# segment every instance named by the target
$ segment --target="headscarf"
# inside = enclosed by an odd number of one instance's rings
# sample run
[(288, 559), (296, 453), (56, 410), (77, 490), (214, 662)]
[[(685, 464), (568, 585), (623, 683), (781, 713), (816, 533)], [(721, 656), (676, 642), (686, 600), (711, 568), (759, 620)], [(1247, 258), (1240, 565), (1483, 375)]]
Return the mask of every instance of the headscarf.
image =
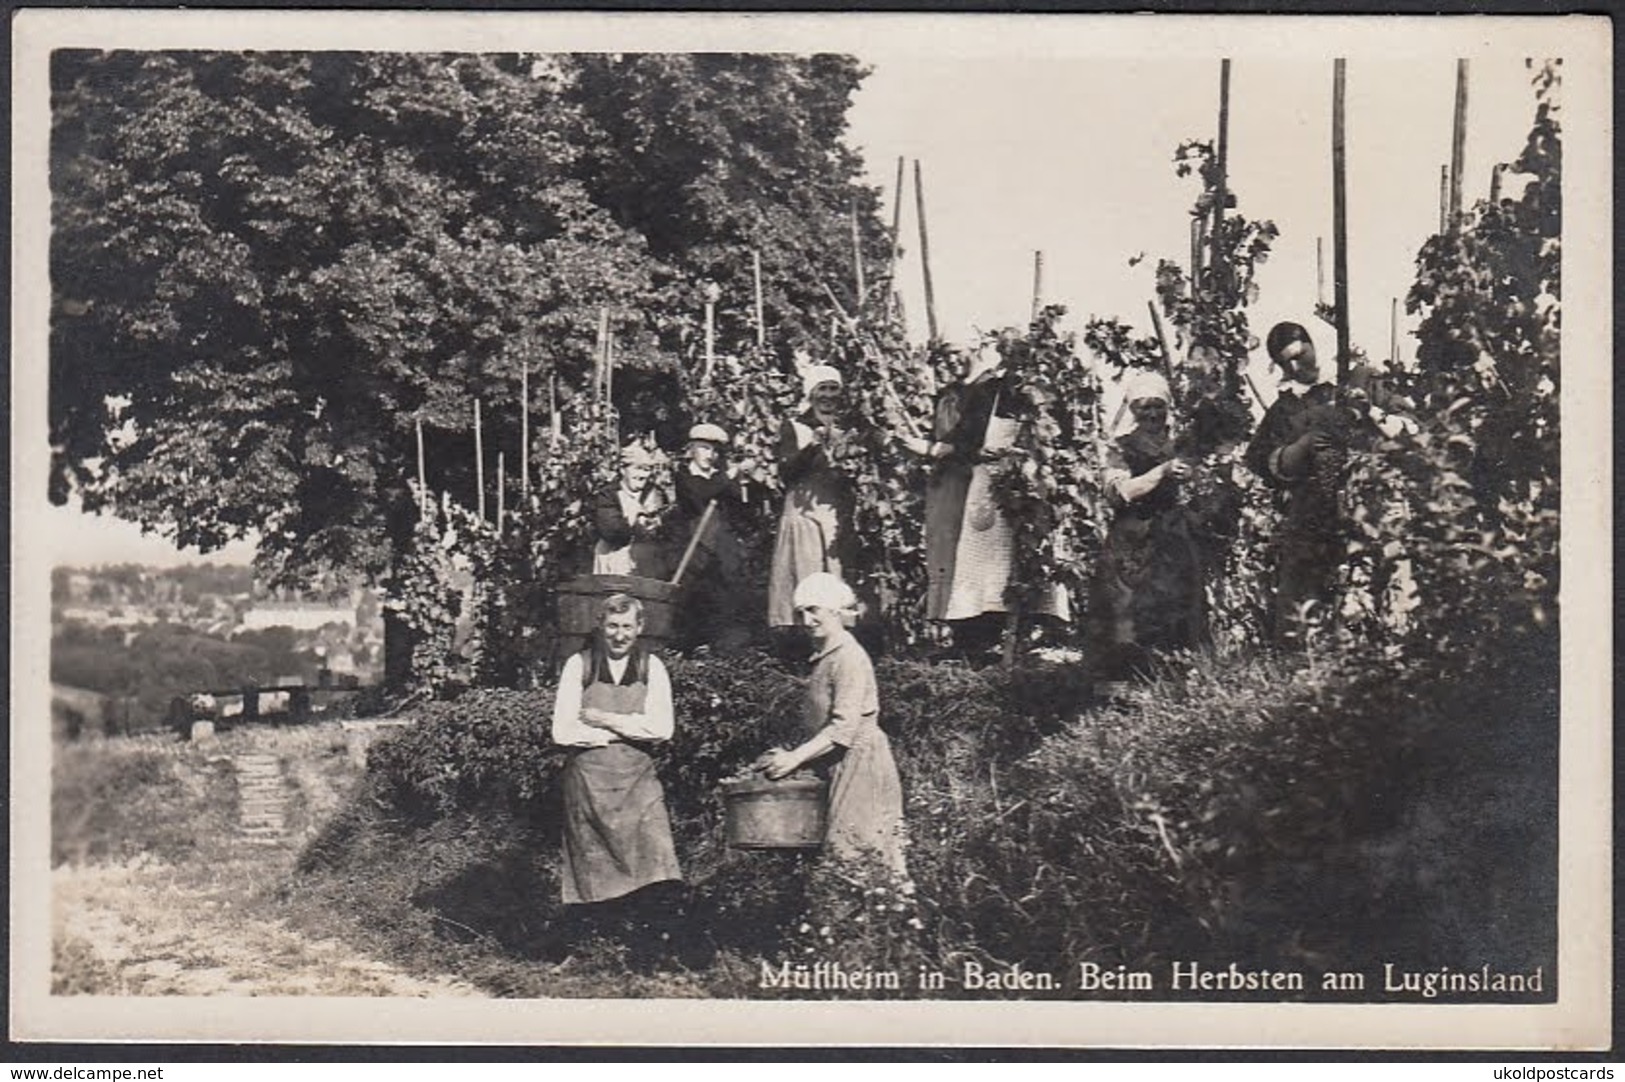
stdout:
[(851, 587), (835, 574), (819, 571), (810, 574), (801, 580), (793, 592), (792, 603), (797, 608), (815, 606), (843, 613), (855, 612), (857, 603), (856, 596)]
[(801, 371), (804, 393), (809, 397), (814, 389), (821, 384), (832, 382), (838, 385), (844, 385), (844, 380), (839, 370), (833, 366), (825, 364), (811, 364)]
[(1171, 404), (1171, 395), (1168, 382), (1159, 372), (1143, 369), (1137, 369), (1127, 382), (1124, 391), (1124, 400), (1129, 403), (1145, 400), (1158, 400)]

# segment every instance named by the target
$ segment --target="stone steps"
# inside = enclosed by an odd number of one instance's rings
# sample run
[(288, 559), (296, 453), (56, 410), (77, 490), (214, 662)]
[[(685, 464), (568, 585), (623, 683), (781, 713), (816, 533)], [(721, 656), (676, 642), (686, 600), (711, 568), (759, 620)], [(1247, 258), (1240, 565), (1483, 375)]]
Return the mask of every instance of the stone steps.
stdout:
[(279, 844), (285, 836), (287, 795), (280, 763), (275, 757), (264, 755), (240, 755), (232, 758), (239, 790), (239, 831), (244, 840), (257, 844)]

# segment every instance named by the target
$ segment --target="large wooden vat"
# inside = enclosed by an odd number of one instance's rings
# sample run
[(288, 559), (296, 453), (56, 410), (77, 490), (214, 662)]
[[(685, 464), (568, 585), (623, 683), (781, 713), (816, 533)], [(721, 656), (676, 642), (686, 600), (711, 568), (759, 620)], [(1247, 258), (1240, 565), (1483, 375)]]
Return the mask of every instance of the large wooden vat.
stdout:
[(584, 648), (597, 627), (599, 601), (615, 593), (625, 593), (639, 599), (643, 607), (644, 630), (641, 638), (646, 647), (657, 652), (669, 646), (673, 638), (674, 610), (680, 588), (666, 581), (628, 575), (586, 574), (562, 582), (558, 590), (558, 663)]

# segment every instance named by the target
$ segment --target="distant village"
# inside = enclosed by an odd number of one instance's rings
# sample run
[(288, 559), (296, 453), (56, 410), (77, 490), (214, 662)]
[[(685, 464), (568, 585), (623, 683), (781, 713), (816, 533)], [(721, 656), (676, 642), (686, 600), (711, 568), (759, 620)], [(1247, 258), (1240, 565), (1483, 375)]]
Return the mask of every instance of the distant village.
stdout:
[(52, 575), (52, 688), (56, 714), (75, 713), (93, 729), (136, 730), (156, 727), (175, 699), (245, 687), (357, 687), (375, 683), (382, 666), (383, 636), (381, 598), (370, 588), (334, 582), (301, 591), (267, 588), (258, 582), (251, 567), (202, 565), (165, 568), (128, 564), (88, 568), (54, 568)]

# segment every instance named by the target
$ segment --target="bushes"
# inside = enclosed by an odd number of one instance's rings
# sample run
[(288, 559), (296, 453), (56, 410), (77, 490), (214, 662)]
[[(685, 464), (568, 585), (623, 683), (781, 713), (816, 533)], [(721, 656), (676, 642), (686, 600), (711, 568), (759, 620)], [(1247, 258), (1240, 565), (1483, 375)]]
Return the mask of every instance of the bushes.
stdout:
[[(1132, 703), (1086, 711), (1076, 666), (1053, 665), (1010, 673), (887, 659), (877, 665), (883, 713), (904, 777), (912, 886), (883, 884), (798, 853), (742, 853), (725, 848), (719, 784), (774, 741), (794, 739), (800, 682), (767, 656), (673, 660), (679, 727), (659, 763), (683, 866), (692, 890), (693, 935), (708, 937), (723, 959), (705, 977), (710, 995), (751, 995), (763, 963), (826, 960), (909, 972), (924, 964), (955, 972), (965, 959), (1055, 973), (1084, 960), (1139, 967), (1174, 958), (1244, 959), (1285, 966), (1307, 943), (1335, 958), (1396, 938), (1395, 923), (1417, 919), (1390, 895), (1395, 871), (1364, 860), (1365, 846), (1399, 828), (1411, 784), (1427, 765), (1418, 753), (1440, 727), (1404, 699), (1405, 689), (1319, 661), (1313, 680), (1267, 658), (1184, 656)], [(556, 861), (558, 825), (553, 783), (563, 758), (546, 742), (551, 693), (480, 691), (426, 709), (415, 726), (374, 746), (367, 792), (307, 855), (304, 870), (346, 883), (347, 904), (367, 906), (392, 934), (489, 940), (496, 956), (521, 969), (561, 928)], [(1385, 939), (1359, 937), (1370, 921), (1388, 921)]]

